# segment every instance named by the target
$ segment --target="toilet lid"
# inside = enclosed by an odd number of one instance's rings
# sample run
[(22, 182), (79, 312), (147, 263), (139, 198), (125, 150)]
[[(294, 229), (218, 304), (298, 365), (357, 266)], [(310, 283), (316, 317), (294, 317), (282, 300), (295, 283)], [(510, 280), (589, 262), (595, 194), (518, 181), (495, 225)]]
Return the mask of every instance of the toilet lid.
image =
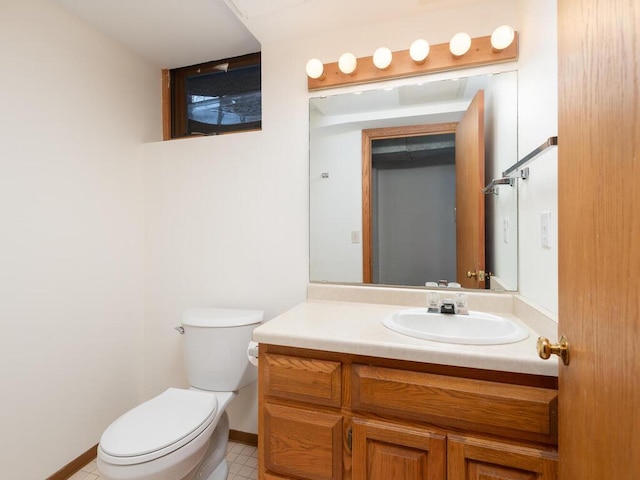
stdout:
[(131, 410), (120, 417), (106, 429), (100, 440), (100, 448), (109, 455), (116, 457), (134, 457), (161, 451), (163, 455), (173, 450), (167, 448), (175, 445), (175, 449), (190, 441), (204, 430), (214, 418), (217, 410), (217, 401), (214, 393), (171, 388)]

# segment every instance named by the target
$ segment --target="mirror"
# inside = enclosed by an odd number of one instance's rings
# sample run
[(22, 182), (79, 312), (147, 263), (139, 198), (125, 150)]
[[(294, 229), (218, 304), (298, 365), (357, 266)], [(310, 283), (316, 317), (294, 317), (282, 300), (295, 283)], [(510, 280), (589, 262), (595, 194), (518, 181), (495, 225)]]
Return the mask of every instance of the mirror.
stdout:
[[(456, 128), (478, 92), (482, 90), (484, 98), (483, 120), (484, 164), (483, 186), (472, 188), (475, 195), (483, 198), (484, 234), (482, 238), (485, 270), (493, 275), (488, 283), (491, 289), (517, 290), (517, 186), (497, 186), (493, 193), (479, 195), (477, 191), (517, 161), (517, 71), (427, 82), (405, 83), (396, 87), (310, 98), (310, 281), (320, 282), (417, 286), (442, 280), (464, 284), (460, 269), (457, 245), (468, 238), (465, 233), (454, 233), (463, 224), (459, 217), (459, 203), (465, 200), (464, 189), (457, 187), (456, 175), (460, 176), (460, 159), (455, 160)], [(369, 148), (363, 148), (369, 132), (384, 132), (388, 130), (401, 135), (373, 137)], [(367, 272), (366, 256), (371, 255), (371, 272)], [(372, 205), (366, 208), (368, 196)], [(371, 177), (363, 182), (363, 174)]]

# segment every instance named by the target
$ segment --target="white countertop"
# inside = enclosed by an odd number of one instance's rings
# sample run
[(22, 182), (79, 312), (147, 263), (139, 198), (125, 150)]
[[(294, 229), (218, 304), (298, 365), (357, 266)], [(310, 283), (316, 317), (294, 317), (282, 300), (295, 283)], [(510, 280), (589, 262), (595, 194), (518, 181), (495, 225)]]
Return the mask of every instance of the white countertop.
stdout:
[(381, 319), (407, 306), (313, 300), (308, 300), (256, 328), (253, 333), (253, 340), (261, 343), (326, 351), (473, 368), (551, 376), (557, 376), (558, 369), (557, 356), (545, 361), (538, 357), (536, 347), (537, 333), (515, 316), (501, 312), (497, 314), (520, 323), (530, 330), (530, 336), (521, 342), (501, 345), (463, 345), (438, 342), (409, 337), (395, 332), (383, 326)]

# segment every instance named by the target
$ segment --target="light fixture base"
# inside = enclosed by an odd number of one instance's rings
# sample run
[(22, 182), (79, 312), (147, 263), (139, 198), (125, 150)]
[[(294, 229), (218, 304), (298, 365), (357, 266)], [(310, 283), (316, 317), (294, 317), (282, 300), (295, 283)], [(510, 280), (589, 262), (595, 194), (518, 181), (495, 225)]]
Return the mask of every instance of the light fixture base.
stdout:
[(410, 58), (409, 49), (393, 52), (393, 61), (386, 70), (380, 70), (374, 65), (372, 56), (357, 58), (357, 70), (351, 74), (343, 74), (338, 67), (338, 62), (324, 64), (325, 80), (308, 78), (308, 90), (313, 91), (339, 87), (349, 85), (363, 84), (399, 78), (404, 78), (438, 72), (513, 61), (518, 60), (518, 35), (515, 31), (514, 40), (511, 45), (499, 52), (494, 51), (491, 45), (491, 36), (486, 36), (473, 38), (469, 52), (459, 58), (455, 58), (451, 55), (448, 43), (434, 45), (430, 47), (429, 55), (423, 63), (417, 63)]

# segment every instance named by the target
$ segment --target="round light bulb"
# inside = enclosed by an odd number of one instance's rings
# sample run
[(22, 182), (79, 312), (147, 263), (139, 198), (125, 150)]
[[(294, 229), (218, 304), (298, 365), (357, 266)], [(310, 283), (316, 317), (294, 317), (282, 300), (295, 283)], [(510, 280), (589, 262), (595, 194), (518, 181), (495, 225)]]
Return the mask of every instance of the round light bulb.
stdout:
[(449, 46), (451, 54), (455, 57), (459, 57), (462, 56), (468, 52), (471, 46), (471, 37), (467, 33), (461, 32), (454, 35), (450, 41)]
[(392, 53), (389, 48), (383, 47), (379, 47), (374, 53), (373, 58), (373, 62), (375, 66), (379, 69), (383, 70), (387, 69), (390, 65), (392, 60)]
[(340, 71), (344, 74), (349, 75), (354, 73), (357, 67), (357, 59), (353, 54), (349, 53), (345, 53), (340, 56), (338, 63), (338, 67)]
[(503, 25), (496, 28), (493, 32), (491, 36), (491, 42), (492, 48), (496, 51), (501, 51), (505, 49), (511, 45), (515, 37), (515, 33), (513, 28), (508, 25)]
[(312, 58), (307, 62), (306, 67), (306, 72), (309, 77), (313, 79), (320, 79), (324, 77), (324, 68), (323, 64), (320, 60), (316, 58)]
[(423, 63), (429, 55), (430, 47), (429, 43), (423, 39), (418, 39), (413, 42), (410, 47), (409, 54), (413, 61), (417, 63)]

